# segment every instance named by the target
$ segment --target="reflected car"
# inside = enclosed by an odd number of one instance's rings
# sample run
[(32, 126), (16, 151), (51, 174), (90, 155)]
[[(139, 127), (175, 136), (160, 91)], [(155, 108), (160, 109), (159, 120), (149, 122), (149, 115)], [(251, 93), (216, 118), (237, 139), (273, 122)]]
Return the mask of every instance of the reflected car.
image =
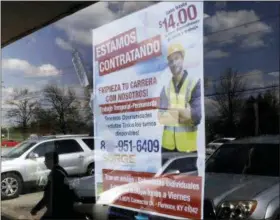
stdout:
[(14, 147), (20, 143), (20, 142), (12, 140), (2, 140), (1, 145), (3, 147)]
[(213, 141), (207, 144), (206, 149), (206, 154), (209, 155), (210, 155), (216, 151), (214, 150), (216, 150), (222, 145), (228, 142), (235, 140), (237, 138), (229, 137), (223, 137), (225, 138), (220, 138)]
[[(174, 173), (179, 174), (177, 173), (181, 173), (197, 171), (197, 154), (195, 153), (185, 154), (187, 153), (164, 153), (162, 157), (162, 161), (163, 165), (157, 172), (154, 177), (156, 177), (164, 175), (171, 175)], [(87, 176), (89, 177), (84, 177), (77, 179), (73, 179), (69, 181), (71, 185), (75, 190), (77, 194), (80, 198), (82, 203), (95, 203), (96, 200), (95, 195), (95, 177), (93, 176)]]
[(15, 147), (3, 148), (5, 147), (1, 148), (1, 156), (3, 157), (7, 154), (13, 149), (16, 147), (15, 145)]
[(56, 150), (59, 154), (60, 164), (71, 176), (77, 176), (92, 175), (94, 172), (94, 154), (93, 137), (77, 135), (71, 136), (70, 135), (56, 137), (52, 136), (48, 137), (33, 138), (23, 142), (8, 152), (4, 153), (1, 157), (1, 199), (10, 199), (18, 197), (22, 192), (26, 188), (42, 186), (46, 183), (46, 179), (49, 172), (44, 163), (44, 155), (48, 152)]
[(21, 142), (18, 142), (17, 145), (16, 145), (12, 147), (1, 147), (1, 157), (6, 157), (4, 156), (10, 152), (10, 151), (19, 146), (21, 146)]
[[(222, 146), (206, 161), (204, 209), (204, 219), (242, 220), (243, 219), (258, 220), (262, 219), (267, 220), (274, 220), (279, 219), (280, 211), (280, 206), (279, 204), (280, 198), (279, 194), (280, 182), (279, 176), (280, 170), (279, 158), (280, 136), (262, 136), (236, 140), (227, 143)], [(145, 219), (159, 219), (156, 215), (139, 212), (125, 208), (114, 207), (111, 202), (106, 204), (110, 206), (109, 211), (109, 218), (134, 219), (140, 214)], [(104, 201), (110, 195), (109, 201), (113, 202), (128, 191), (127, 185), (123, 185), (104, 192), (100, 197), (97, 203)], [(196, 171), (191, 173), (184, 173), (174, 174), (173, 178), (178, 180), (184, 178), (184, 176), (197, 175)], [(139, 186), (149, 188), (149, 180), (132, 184)], [(160, 219), (169, 219), (165, 218), (160, 217)]]

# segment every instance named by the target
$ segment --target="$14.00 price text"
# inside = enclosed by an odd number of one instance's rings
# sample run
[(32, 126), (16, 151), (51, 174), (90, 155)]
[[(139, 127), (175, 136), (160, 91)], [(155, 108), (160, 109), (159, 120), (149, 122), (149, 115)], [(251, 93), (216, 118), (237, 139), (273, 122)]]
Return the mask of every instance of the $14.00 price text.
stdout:
[(175, 28), (184, 24), (188, 21), (192, 21), (196, 19), (197, 17), (197, 9), (195, 5), (191, 5), (187, 6), (175, 11), (175, 10), (162, 20), (164, 21), (159, 21), (159, 28), (164, 28), (166, 32), (168, 32), (174, 30)]

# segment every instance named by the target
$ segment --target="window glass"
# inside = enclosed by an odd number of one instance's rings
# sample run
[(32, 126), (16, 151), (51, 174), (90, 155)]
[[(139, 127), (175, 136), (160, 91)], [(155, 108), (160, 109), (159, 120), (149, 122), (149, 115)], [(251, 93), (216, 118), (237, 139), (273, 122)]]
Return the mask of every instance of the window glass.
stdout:
[(65, 154), (81, 152), (83, 151), (81, 147), (80, 146), (77, 141), (73, 140), (62, 140), (58, 141), (55, 141), (56, 149), (59, 155), (60, 154)]
[[(204, 2), (204, 97), (206, 120), (206, 143), (213, 141), (218, 136), (240, 137), (267, 134), (279, 134), (279, 112), (277, 108), (279, 97), (279, 63), (277, 57), (279, 57), (279, 15), (276, 2), (228, 2), (224, 3), (214, 2)], [(16, 107), (15, 103), (8, 102), (15, 99), (28, 101), (30, 112), (26, 111), (27, 116), (32, 112), (33, 120), (28, 117), (28, 134), (37, 133), (43, 135), (55, 133), (93, 133), (93, 121), (90, 98), (93, 91), (92, 38), (92, 30), (137, 11), (158, 3), (154, 2), (98, 2), (78, 12), (66, 17), (3, 48), (2, 53), (2, 62), (3, 98), (2, 106), (3, 112), (3, 123), (7, 125), (20, 123), (12, 111)], [(23, 130), (13, 125), (10, 129), (11, 138), (22, 139)], [(75, 61), (81, 60), (83, 64), (82, 71), (77, 71)], [(56, 93), (61, 101), (56, 103), (52, 98)], [(89, 85), (84, 88), (83, 80), (88, 81)], [(40, 105), (35, 108), (34, 101), (40, 101)], [(71, 96), (67, 96), (69, 88)], [(80, 79), (81, 76), (88, 79)], [(51, 84), (52, 88), (46, 88)], [(258, 120), (255, 119), (258, 112)]]
[(268, 176), (278, 176), (280, 171), (279, 168), (279, 145), (273, 144), (261, 144), (257, 145), (247, 144), (243, 144), (237, 145), (233, 144), (227, 145), (225, 144), (217, 150), (214, 154), (209, 160), (207, 166), (206, 172), (220, 173), (237, 174), (255, 175)]
[(49, 141), (51, 142), (46, 142), (39, 145), (33, 150), (33, 154), (34, 153), (38, 154), (39, 157), (44, 157), (46, 153), (55, 151), (55, 146), (53, 141)]
[(193, 171), (197, 170), (196, 161), (197, 163), (197, 158), (195, 157), (188, 157), (179, 159), (174, 160), (171, 164), (170, 163), (164, 172), (165, 173), (167, 173), (171, 171), (177, 171), (177, 170), (181, 173)]
[[(96, 195), (97, 199), (105, 188), (118, 185), (114, 180), (120, 179), (142, 184), (144, 178), (134, 179), (129, 175), (122, 178), (115, 177), (119, 171), (158, 173), (169, 158), (176, 158), (164, 172), (179, 170), (180, 174), (175, 176), (170, 183), (176, 185), (176, 179), (190, 180), (186, 172), (197, 170), (198, 165), (206, 170), (205, 174), (206, 184), (203, 192), (208, 201), (206, 211), (211, 214), (213, 219), (234, 219), (240, 211), (238, 207), (227, 212), (232, 216), (217, 216), (221, 203), (220, 198), (228, 202), (239, 198), (243, 201), (255, 201), (254, 195), (265, 193), (269, 201), (273, 200), (278, 191), (273, 191), (279, 182), (279, 154), (280, 114), (279, 35), (280, 19), (278, 2), (257, 1), (252, 2), (216, 1), (204, 1), (203, 6), (203, 17), (196, 23), (179, 26), (185, 22), (192, 22), (187, 17), (187, 12), (195, 17), (195, 13), (181, 9), (194, 3), (186, 1), (177, 9), (165, 11), (160, 7), (161, 2), (125, 1), (121, 2), (101, 1), (55, 22), (1, 49), (2, 61), (1, 128), (3, 141), (9, 139), (21, 143), (3, 157), (17, 158), (32, 147), (36, 143), (25, 141), (30, 135), (47, 139), (55, 135), (84, 135), (79, 138), (94, 152), (84, 154), (76, 160), (66, 162), (65, 169), (70, 173), (81, 176), (94, 172), (96, 178), (84, 187), (90, 189), (87, 196)], [(184, 28), (187, 32), (202, 24), (203, 20), (203, 40), (189, 44), (187, 38), (183, 40), (188, 46), (172, 60), (168, 59), (168, 42), (162, 43), (162, 51), (154, 59), (131, 61), (128, 66), (123, 65), (133, 52), (121, 58), (119, 63), (111, 58), (152, 42), (146, 37), (158, 34), (159, 26), (167, 42), (170, 35), (177, 38), (177, 32)], [(42, 157), (48, 152), (55, 149), (61, 154), (74, 154), (84, 151), (74, 137), (67, 136), (70, 140), (60, 140), (41, 144), (33, 151)], [(137, 41), (116, 52), (107, 48), (116, 48), (125, 42), (121, 40), (110, 46), (108, 39), (116, 39), (127, 31)], [(114, 25), (116, 21), (150, 6), (156, 8), (151, 14), (144, 13), (122, 25)], [(195, 87), (192, 80), (185, 80), (189, 76), (198, 77), (196, 57), (201, 61), (203, 75)], [(137, 219), (135, 209), (127, 209), (120, 218)], [(104, 64), (104, 75), (95, 74), (100, 66), (95, 63), (97, 55)], [(183, 183), (179, 181), (178, 188), (167, 191), (176, 193), (166, 195), (177, 199)], [(162, 115), (176, 120), (162, 127), (159, 121)], [(263, 199), (257, 206), (259, 210), (266, 210), (259, 216), (266, 216), (268, 206)], [(198, 157), (180, 158), (181, 154), (171, 156), (173, 152), (185, 154), (197, 152)], [(166, 214), (178, 209), (162, 202), (160, 206), (166, 208)], [(260, 217), (252, 213), (241, 210), (243, 218)], [(172, 71), (182, 64), (181, 73), (183, 77), (176, 77)], [(113, 25), (96, 35), (92, 34), (106, 25)], [(106, 170), (112, 175), (107, 180), (107, 184), (103, 184)], [(133, 105), (142, 110), (126, 111), (137, 98)], [(113, 64), (126, 66), (122, 69), (110, 68)], [(128, 82), (130, 88), (132, 80), (133, 90), (127, 89), (122, 83)], [(190, 205), (198, 204), (198, 200), (192, 196)], [(151, 80), (137, 81), (146, 77), (156, 78), (156, 82)], [(205, 112), (204, 122), (199, 124), (202, 116), (199, 112)], [(188, 150), (184, 149), (197, 144), (201, 147)], [(147, 109), (154, 103), (159, 104), (151, 111)], [(199, 44), (201, 49), (199, 56), (196, 49)], [(134, 202), (144, 207), (138, 198)], [(135, 27), (125, 30), (127, 24)], [(109, 75), (114, 80), (104, 80)], [(109, 194), (110, 201), (117, 201)], [(255, 207), (247, 204), (239, 207)], [(223, 138), (234, 138), (234, 142)], [(189, 206), (187, 211), (195, 213)], [(163, 141), (168, 147), (164, 150)], [(188, 219), (201, 219), (199, 216)], [(210, 156), (204, 164), (206, 155)], [(96, 45), (101, 47), (95, 51)], [(104, 63), (108, 57), (110, 62)], [(204, 132), (196, 132), (197, 128)], [(203, 174), (196, 172), (194, 176)], [(142, 47), (143, 55), (146, 50)], [(181, 81), (176, 83), (175, 78)]]
[(83, 142), (92, 150), (94, 150), (94, 140), (91, 138), (87, 139), (83, 139)]

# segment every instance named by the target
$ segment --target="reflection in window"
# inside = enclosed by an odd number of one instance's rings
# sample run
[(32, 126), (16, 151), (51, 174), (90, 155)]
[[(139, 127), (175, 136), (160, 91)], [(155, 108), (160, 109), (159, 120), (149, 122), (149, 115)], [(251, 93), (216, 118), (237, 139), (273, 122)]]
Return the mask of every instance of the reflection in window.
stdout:
[(36, 142), (30, 142), (26, 141), (28, 142), (23, 142), (18, 145), (10, 151), (3, 156), (6, 158), (17, 158), (24, 154), (26, 152), (36, 144)]
[(92, 150), (94, 150), (94, 142), (93, 138), (89, 138), (87, 139), (83, 139), (83, 142)]
[(58, 153), (59, 154), (65, 154), (81, 152), (83, 151), (79, 144), (78, 145), (77, 141), (73, 140), (61, 140), (59, 141), (55, 141), (56, 149), (56, 150)]
[(280, 172), (279, 167), (279, 145), (275, 144), (230, 144), (228, 145), (224, 145), (216, 151), (212, 157), (211, 156), (206, 167), (206, 172), (213, 173), (218, 173), (241, 174), (249, 175), (272, 176), (278, 177)]
[[(91, 30), (111, 22), (116, 19), (142, 9), (157, 2), (100, 2), (65, 18), (4, 48), (2, 55), (2, 77), (4, 86), (2, 94), (3, 98), (2, 106), (4, 127), (10, 127), (10, 139), (21, 141), (35, 133), (42, 135), (78, 133), (90, 133), (93, 137), (93, 116), (92, 112), (93, 92), (92, 41)], [(276, 3), (270, 2), (227, 2), (222, 8), (214, 2), (204, 2), (204, 97), (206, 120), (206, 133), (207, 143), (212, 141), (220, 143), (228, 142), (221, 137), (231, 137), (236, 138), (272, 134), (279, 134), (279, 58), (279, 14)], [(191, 61), (191, 55), (185, 58)], [(87, 144), (92, 149), (92, 142)]]
[[(157, 3), (153, 2), (99, 2), (36, 32), (3, 49), (2, 64), (2, 77), (5, 88), (3, 88), (3, 116), (4, 124), (14, 126), (11, 130), (11, 138), (18, 139), (27, 138), (28, 134), (35, 133), (46, 135), (54, 133), (90, 133), (93, 129), (93, 119), (90, 106), (93, 89), (92, 62), (92, 41), (91, 30), (113, 21), (116, 19)], [(279, 67), (278, 63), (279, 51), (279, 15), (276, 4), (272, 2), (228, 2), (221, 5), (214, 2), (205, 2), (204, 11), (204, 58), (206, 129), (207, 143), (220, 137), (237, 137), (279, 133), (279, 112), (277, 108), (279, 101)], [(77, 55), (83, 68), (77, 68), (74, 61)], [(45, 89), (50, 86), (57, 88), (52, 94)], [(17, 107), (15, 100), (22, 105), (26, 102), (25, 109)], [(81, 82), (88, 87), (81, 87)], [(186, 59), (192, 59), (188, 55)], [(81, 80), (81, 76), (87, 77)], [(57, 96), (57, 100), (51, 100)]]
[[(210, 198), (208, 205), (210, 212), (218, 209), (210, 200), (231, 196), (249, 201), (254, 199), (237, 193), (242, 190), (246, 191), (248, 185), (241, 186), (240, 182), (227, 190), (211, 181), (211, 176), (224, 181), (227, 177), (230, 183), (232, 174), (260, 177), (260, 184), (271, 184), (264, 177), (279, 177), (279, 144), (231, 144), (223, 137), (241, 138), (251, 136), (272, 135), (279, 134), (279, 85), (280, 81), (279, 70), (279, 4), (275, 2), (267, 2), (204, 2), (204, 81), (204, 107), (206, 118), (205, 126), (206, 144), (211, 142), (224, 144), (211, 156), (206, 165), (207, 186), (215, 185), (210, 193), (205, 190), (205, 195), (212, 194), (217, 197)], [(92, 30), (134, 12), (142, 9), (158, 2), (98, 2), (89, 7), (62, 19), (2, 49), (2, 78), (4, 87), (2, 89), (1, 105), (3, 127), (9, 128), (10, 138), (17, 141), (23, 141), (32, 134), (43, 135), (66, 134), (89, 134), (93, 136), (98, 135), (96, 142), (111, 143), (111, 136), (107, 132), (106, 135), (94, 134), (93, 125), (94, 117), (92, 112), (94, 100), (93, 65)], [(196, 158), (176, 159), (165, 171), (179, 170), (181, 175), (186, 172), (196, 170)], [(83, 151), (75, 140), (55, 141), (57, 150), (61, 155)], [(17, 158), (32, 147), (35, 143), (24, 142), (8, 153), (4, 157)], [(157, 59), (148, 62), (139, 71), (143, 74), (147, 72), (146, 67), (162, 70), (166, 67), (166, 63)], [(33, 151), (41, 157), (50, 150), (54, 149), (53, 142), (40, 145)], [(153, 30), (148, 17), (144, 17), (142, 26), (148, 30)], [(93, 150), (94, 144), (92, 139), (83, 139), (84, 143)], [(186, 51), (186, 62), (192, 64), (193, 54)], [(92, 174), (94, 167), (90, 164), (85, 172)], [(252, 186), (251, 190), (260, 195), (260, 189)], [(98, 183), (96, 190), (100, 191), (105, 187)], [(153, 161), (148, 156), (145, 160), (153, 165)], [(106, 39), (110, 38), (109, 33), (103, 33)], [(91, 181), (85, 188), (95, 185)], [(129, 165), (126, 169), (134, 169), (133, 165)], [(121, 210), (124, 215), (131, 211)], [(115, 150), (115, 146), (111, 144), (111, 151)], [(131, 218), (135, 218), (136, 213), (132, 213)], [(196, 45), (190, 45), (190, 51)], [(271, 193), (273, 200), (275, 193)], [(268, 185), (266, 193), (270, 190)], [(94, 195), (95, 191), (88, 193)], [(163, 159), (163, 164), (168, 159)], [(107, 159), (114, 160), (108, 156)], [(114, 169), (119, 167), (108, 167)]]
[(197, 164), (197, 157), (185, 157), (187, 158), (182, 158), (174, 160), (171, 164), (170, 163), (164, 172), (165, 173), (167, 173), (173, 171), (179, 171), (179, 173), (184, 173), (194, 171), (198, 170), (197, 169), (196, 162)]
[(34, 149), (33, 153), (38, 154), (39, 157), (44, 157), (46, 153), (55, 151), (55, 146), (53, 141), (49, 141), (51, 142), (46, 142), (41, 144)]

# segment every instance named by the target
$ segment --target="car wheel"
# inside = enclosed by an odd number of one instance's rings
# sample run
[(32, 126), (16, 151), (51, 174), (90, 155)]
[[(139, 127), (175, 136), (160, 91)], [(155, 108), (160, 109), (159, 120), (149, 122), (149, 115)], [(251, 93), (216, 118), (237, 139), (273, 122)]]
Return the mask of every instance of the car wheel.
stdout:
[(94, 164), (93, 163), (89, 165), (87, 171), (87, 175), (90, 176), (94, 175), (95, 171)]
[(19, 175), (18, 175), (14, 173), (7, 173), (1, 175), (1, 199), (5, 200), (6, 199), (10, 199), (17, 198), (22, 191), (22, 181)]

